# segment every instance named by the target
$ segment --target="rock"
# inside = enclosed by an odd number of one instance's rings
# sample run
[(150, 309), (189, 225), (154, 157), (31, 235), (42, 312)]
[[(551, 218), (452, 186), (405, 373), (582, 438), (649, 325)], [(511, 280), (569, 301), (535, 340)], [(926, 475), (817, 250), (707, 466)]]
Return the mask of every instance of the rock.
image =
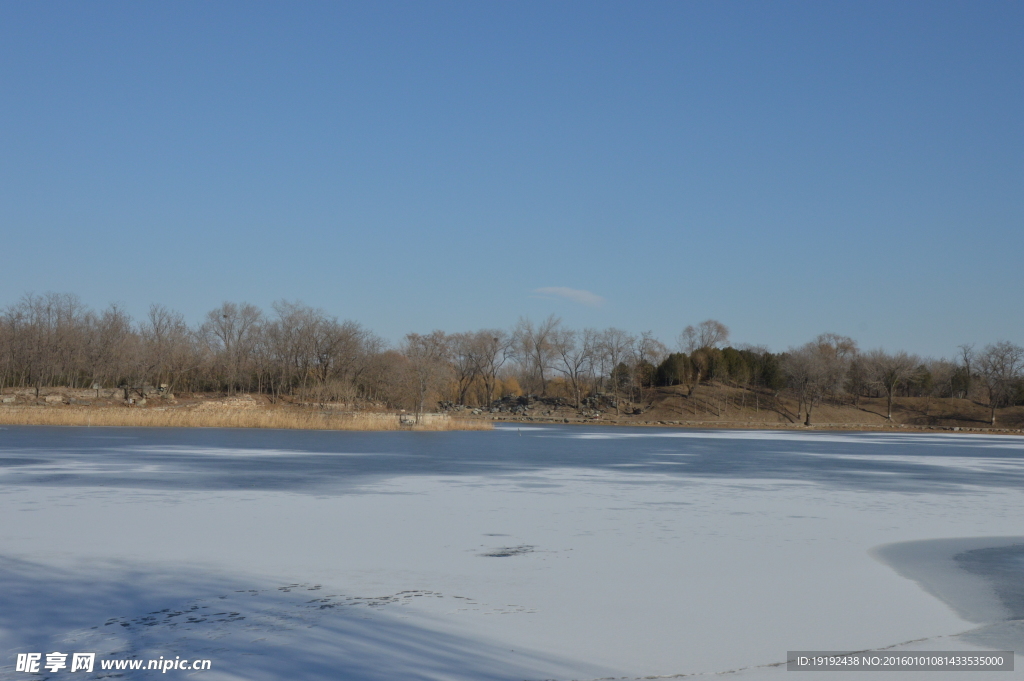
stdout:
[(59, 395), (47, 395), (44, 399), (45, 402), (49, 404), (61, 403), (65, 402), (63, 396)]
[(6, 396), (8, 397), (3, 397), (2, 401), (4, 404), (8, 404), (13, 403), (16, 401), (16, 397), (12, 396)]

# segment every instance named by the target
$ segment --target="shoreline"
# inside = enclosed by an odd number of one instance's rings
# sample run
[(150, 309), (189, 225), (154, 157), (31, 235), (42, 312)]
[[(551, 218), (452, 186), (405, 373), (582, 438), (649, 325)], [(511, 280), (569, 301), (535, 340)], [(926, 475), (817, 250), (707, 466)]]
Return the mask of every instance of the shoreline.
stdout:
[(896, 423), (889, 425), (834, 423), (824, 423), (807, 426), (802, 424), (732, 421), (645, 421), (631, 422), (589, 419), (565, 419), (559, 418), (547, 419), (529, 418), (503, 418), (489, 419), (496, 424), (507, 423), (512, 424), (551, 425), (586, 425), (620, 427), (651, 427), (689, 429), (745, 430), (825, 431), (961, 433), (1008, 435), (1024, 435), (1024, 429), (991, 427), (935, 426)]
[[(581, 425), (707, 429), (802, 431), (960, 433), (1024, 435), (1024, 405), (999, 410), (992, 425), (987, 406), (971, 400), (956, 398), (903, 398), (892, 406), (892, 418), (887, 418), (884, 400), (863, 397), (854, 403), (829, 401), (816, 405), (810, 425), (806, 426), (801, 406), (785, 395), (768, 396), (733, 386), (710, 384), (698, 386), (691, 395), (676, 388), (653, 388), (638, 402), (621, 399), (617, 404), (602, 398), (588, 398), (577, 405), (562, 397), (506, 396), (486, 407), (440, 402), (431, 415), (424, 414), (429, 429), (453, 429), (432, 425), (446, 420), (459, 423), (458, 429), (491, 429), (496, 424)], [(24, 388), (3, 390), (0, 406), (0, 423), (31, 425), (89, 425), (90, 416), (94, 425), (159, 425), (181, 427), (274, 427), (308, 429), (383, 430), (408, 428), (412, 412), (363, 399), (332, 400), (290, 395), (275, 397), (261, 393), (172, 393), (168, 390), (126, 393), (124, 389), (55, 387), (39, 390)], [(390, 418), (400, 424), (360, 426), (351, 418)], [(193, 415), (189, 416), (153, 416), (160, 413)], [(387, 417), (366, 417), (370, 414), (391, 414)], [(324, 420), (341, 425), (324, 425)], [(78, 411), (87, 416), (71, 416)]]
[(668, 428), (692, 430), (743, 430), (827, 432), (984, 434), (1010, 436), (1024, 436), (1024, 429), (988, 427), (938, 426), (893, 423), (886, 425), (847, 423), (822, 423), (809, 426), (793, 423), (738, 421), (699, 421), (609, 420), (592, 418), (489, 416), (455, 416), (447, 412), (423, 414), (421, 423), (409, 423), (412, 415), (399, 412), (342, 412), (302, 410), (289, 407), (216, 408), (219, 403), (208, 402), (190, 406), (134, 407), (99, 405), (81, 406), (63, 405), (59, 406), (25, 405), (0, 407), (0, 426), (78, 426), (283, 429), (358, 431), (446, 431), (453, 430), (476, 431), (493, 430), (500, 425), (629, 427), (644, 428)]
[(494, 426), (489, 422), (453, 418), (446, 414), (423, 414), (417, 423), (413, 415), (394, 412), (335, 413), (284, 408), (236, 408), (204, 409), (200, 407), (170, 407), (136, 408), (107, 406), (59, 407), (32, 406), (0, 407), (0, 426), (205, 428), (275, 429), (349, 431), (426, 431), (491, 430)]

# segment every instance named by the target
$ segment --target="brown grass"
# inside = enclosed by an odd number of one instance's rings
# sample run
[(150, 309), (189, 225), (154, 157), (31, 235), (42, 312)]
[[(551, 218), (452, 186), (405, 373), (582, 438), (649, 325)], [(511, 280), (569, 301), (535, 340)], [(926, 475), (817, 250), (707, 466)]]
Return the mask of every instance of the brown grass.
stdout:
[(94, 426), (255, 428), (280, 429), (371, 431), (412, 430), (431, 431), (466, 430), (491, 430), (493, 425), (488, 421), (435, 418), (416, 425), (403, 425), (398, 414), (381, 413), (334, 414), (325, 412), (284, 409), (253, 409), (208, 411), (195, 409), (103, 407), (0, 407), (0, 425)]

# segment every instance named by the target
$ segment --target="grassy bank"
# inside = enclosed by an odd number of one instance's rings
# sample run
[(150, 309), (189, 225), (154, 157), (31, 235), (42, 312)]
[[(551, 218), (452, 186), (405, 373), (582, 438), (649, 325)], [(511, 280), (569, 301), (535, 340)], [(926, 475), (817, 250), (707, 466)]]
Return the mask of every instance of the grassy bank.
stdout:
[(192, 409), (152, 409), (117, 407), (19, 407), (0, 407), (0, 425), (92, 426), (246, 428), (367, 431), (387, 431), (408, 430), (431, 431), (466, 430), (491, 430), (492, 424), (487, 421), (456, 419), (433, 416), (420, 424), (404, 425), (396, 413), (373, 413), (339, 414), (288, 409), (204, 410)]

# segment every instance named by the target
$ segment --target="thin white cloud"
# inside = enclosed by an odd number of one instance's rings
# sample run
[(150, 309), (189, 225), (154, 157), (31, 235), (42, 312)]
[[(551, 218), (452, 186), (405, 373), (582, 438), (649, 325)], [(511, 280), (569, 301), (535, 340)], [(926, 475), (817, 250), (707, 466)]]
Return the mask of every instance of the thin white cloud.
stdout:
[(586, 290), (579, 290), (566, 287), (545, 287), (534, 289), (533, 293), (538, 294), (544, 297), (559, 297), (591, 307), (597, 307), (602, 305), (606, 301), (602, 297)]

